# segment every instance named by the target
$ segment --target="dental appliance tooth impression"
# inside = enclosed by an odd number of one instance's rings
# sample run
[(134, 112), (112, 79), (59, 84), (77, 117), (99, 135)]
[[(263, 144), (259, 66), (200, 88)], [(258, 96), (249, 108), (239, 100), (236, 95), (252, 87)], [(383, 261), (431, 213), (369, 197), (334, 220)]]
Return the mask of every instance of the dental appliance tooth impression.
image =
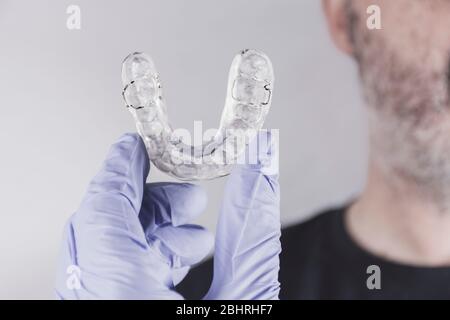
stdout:
[(271, 105), (274, 76), (271, 61), (264, 53), (254, 50), (242, 50), (233, 60), (229, 75), (227, 94), (219, 128), (213, 137), (203, 142), (202, 146), (192, 146), (185, 143), (170, 126), (159, 75), (151, 58), (144, 53), (135, 52), (126, 57), (122, 66), (123, 98), (136, 123), (137, 130), (144, 142), (150, 159), (158, 169), (181, 180), (202, 180), (218, 178), (229, 174), (232, 166), (244, 151), (246, 146), (255, 136), (262, 127)]

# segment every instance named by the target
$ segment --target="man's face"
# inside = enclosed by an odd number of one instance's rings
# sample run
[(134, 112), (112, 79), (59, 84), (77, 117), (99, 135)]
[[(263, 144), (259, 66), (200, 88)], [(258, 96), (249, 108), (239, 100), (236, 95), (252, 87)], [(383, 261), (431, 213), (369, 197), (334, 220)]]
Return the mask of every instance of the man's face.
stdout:
[[(450, 20), (450, 0), (348, 0), (348, 15), (351, 22), (350, 32), (352, 33), (355, 57), (358, 62), (365, 96), (369, 106), (372, 152), (378, 163), (398, 176), (408, 179), (422, 187), (433, 188), (436, 194), (445, 189), (450, 202)], [(381, 7), (382, 30), (369, 30), (366, 25), (367, 15), (366, 10), (372, 3)]]

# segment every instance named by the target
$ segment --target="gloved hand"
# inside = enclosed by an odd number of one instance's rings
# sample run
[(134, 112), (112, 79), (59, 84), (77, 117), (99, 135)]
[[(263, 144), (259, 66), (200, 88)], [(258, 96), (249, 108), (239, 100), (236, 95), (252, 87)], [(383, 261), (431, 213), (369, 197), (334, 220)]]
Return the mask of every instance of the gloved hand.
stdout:
[[(279, 269), (279, 254), (281, 250), (281, 245), (279, 239), (281, 234), (280, 215), (280, 189), (278, 181), (278, 152), (275, 140), (268, 132), (261, 132), (259, 136), (248, 146), (246, 155), (256, 163), (236, 166), (227, 181), (222, 205), (216, 230), (213, 284), (204, 299), (255, 300), (261, 300), (278, 299), (279, 289), (278, 273)], [(249, 163), (242, 159), (237, 163)]]
[[(192, 265), (201, 261), (209, 252), (212, 246), (213, 238), (203, 227), (187, 224), (203, 211), (206, 205), (206, 195), (199, 187), (189, 184), (162, 183), (144, 184), (149, 171), (149, 161), (144, 145), (139, 136), (128, 134), (121, 138), (112, 148), (101, 170), (91, 183), (79, 209), (67, 223), (57, 274), (56, 293), (61, 299), (182, 299), (173, 287), (182, 280)], [(276, 299), (279, 291), (278, 274), (279, 263), (278, 256), (280, 251), (279, 194), (276, 163), (272, 162), (271, 170), (261, 163), (249, 166), (238, 166), (230, 176), (226, 188), (224, 202), (217, 229), (214, 280), (206, 299)], [(272, 150), (261, 150), (267, 160)]]

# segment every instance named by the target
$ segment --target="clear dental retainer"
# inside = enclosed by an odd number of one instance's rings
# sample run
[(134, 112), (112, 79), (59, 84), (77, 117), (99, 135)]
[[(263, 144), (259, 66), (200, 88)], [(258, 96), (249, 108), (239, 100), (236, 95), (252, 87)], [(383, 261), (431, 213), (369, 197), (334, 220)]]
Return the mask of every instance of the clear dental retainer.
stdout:
[(270, 60), (264, 53), (254, 50), (242, 50), (233, 60), (229, 75), (227, 94), (219, 128), (215, 134), (198, 146), (187, 145), (183, 140), (170, 126), (159, 75), (151, 58), (144, 53), (136, 52), (126, 57), (122, 66), (123, 98), (136, 123), (137, 130), (144, 142), (150, 159), (158, 169), (181, 180), (204, 180), (218, 178), (229, 174), (232, 167), (242, 156), (246, 146), (256, 135), (262, 127), (271, 105), (274, 80), (273, 68)]

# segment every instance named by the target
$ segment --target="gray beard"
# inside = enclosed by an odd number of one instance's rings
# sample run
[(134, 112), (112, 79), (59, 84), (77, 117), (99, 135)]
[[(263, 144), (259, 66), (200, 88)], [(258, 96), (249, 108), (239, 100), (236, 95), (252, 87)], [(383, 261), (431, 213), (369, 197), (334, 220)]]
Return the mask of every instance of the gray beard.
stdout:
[(412, 184), (425, 196), (437, 202), (445, 208), (450, 208), (450, 133), (449, 74), (448, 70), (434, 71), (427, 69), (430, 52), (422, 51), (424, 63), (420, 66), (407, 65), (391, 50), (384, 44), (381, 38), (363, 32), (355, 36), (356, 58), (359, 64), (364, 95), (368, 105), (371, 151), (372, 157), (391, 179), (401, 179), (404, 183)]
[(385, 173), (388, 178), (412, 185), (425, 197), (433, 201), (438, 202), (441, 207), (450, 208), (450, 124), (441, 125), (427, 128), (413, 127), (408, 123), (397, 118), (390, 117), (380, 113), (370, 107), (368, 111), (369, 117), (371, 154), (375, 162)]

